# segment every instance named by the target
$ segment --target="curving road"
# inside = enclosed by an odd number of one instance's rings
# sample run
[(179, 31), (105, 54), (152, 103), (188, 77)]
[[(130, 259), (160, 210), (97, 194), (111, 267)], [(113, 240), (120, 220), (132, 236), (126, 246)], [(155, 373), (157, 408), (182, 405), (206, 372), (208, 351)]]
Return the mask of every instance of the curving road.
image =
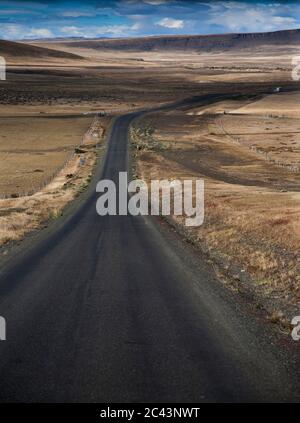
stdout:
[(18, 402), (125, 402), (289, 401), (297, 400), (296, 385), (288, 360), (271, 341), (263, 323), (250, 316), (242, 304), (216, 281), (212, 269), (172, 232), (151, 218), (124, 216), (98, 217), (95, 208), (96, 199), (95, 184), (100, 177), (117, 180), (118, 172), (128, 170), (127, 129), (135, 114), (118, 117), (112, 128), (104, 166), (99, 168), (83, 202), (45, 234), (27, 243), (2, 268), (0, 276), (0, 314), (7, 320), (7, 341), (0, 342), (0, 400)]

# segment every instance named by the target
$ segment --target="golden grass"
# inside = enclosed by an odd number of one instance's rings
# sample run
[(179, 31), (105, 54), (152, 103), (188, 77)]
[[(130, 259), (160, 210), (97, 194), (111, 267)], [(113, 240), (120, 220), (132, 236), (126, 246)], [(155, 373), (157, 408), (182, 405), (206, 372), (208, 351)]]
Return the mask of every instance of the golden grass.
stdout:
[[(184, 117), (182, 112), (177, 112), (159, 115), (151, 115), (137, 124), (144, 125), (151, 121), (156, 129), (152, 138), (166, 147), (163, 151), (153, 149), (137, 151), (137, 174), (146, 180), (160, 179), (205, 178), (205, 222), (200, 228), (185, 229), (189, 237), (200, 244), (226, 268), (238, 268), (253, 277), (255, 291), (265, 298), (277, 298), (285, 299), (291, 303), (297, 303), (300, 299), (300, 262), (298, 253), (300, 249), (300, 205), (299, 176), (284, 169), (276, 167), (256, 155), (244, 146), (235, 144), (225, 137), (218, 137), (209, 134), (211, 121), (203, 115), (190, 114)], [(183, 226), (183, 218), (172, 217), (176, 223)], [(243, 283), (239, 275), (235, 275), (238, 285)], [(281, 189), (286, 184), (289, 189)], [(243, 122), (239, 116), (242, 128)]]
[(0, 117), (1, 132), (0, 137), (0, 196), (21, 195), (39, 189), (46, 183), (50, 182), (51, 177), (60, 170), (75, 148), (81, 142), (83, 134), (85, 133), (91, 123), (92, 117), (82, 116), (77, 117), (60, 117), (56, 118), (26, 117)]
[[(101, 156), (104, 152), (105, 148), (104, 138), (106, 129), (110, 120), (106, 118), (101, 120), (99, 127), (102, 136), (96, 141), (101, 143), (98, 148), (93, 139), (87, 139), (83, 145), (84, 152), (74, 155), (68, 163), (49, 184), (39, 191), (32, 195), (15, 198), (4, 199), (0, 200), (0, 246), (12, 241), (19, 240), (23, 238), (25, 234), (39, 228), (46, 222), (50, 221), (59, 217), (67, 204), (80, 194), (80, 193), (89, 183), (93, 169), (97, 156)], [(82, 164), (82, 159), (84, 159), (84, 164)]]

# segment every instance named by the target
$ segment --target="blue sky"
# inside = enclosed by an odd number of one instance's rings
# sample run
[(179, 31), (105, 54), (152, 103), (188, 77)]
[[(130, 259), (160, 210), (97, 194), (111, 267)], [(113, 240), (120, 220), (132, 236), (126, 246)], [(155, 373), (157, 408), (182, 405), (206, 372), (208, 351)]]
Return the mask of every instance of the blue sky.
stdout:
[(235, 32), (269, 31), (294, 28), (300, 28), (300, 1), (255, 1), (249, 0), (245, 1), (157, 0), (124, 0), (46, 1), (42, 0), (16, 1), (0, 1), (0, 38), (15, 40), (20, 39), (46, 38), (53, 37), (127, 37), (168, 34), (203, 34)]

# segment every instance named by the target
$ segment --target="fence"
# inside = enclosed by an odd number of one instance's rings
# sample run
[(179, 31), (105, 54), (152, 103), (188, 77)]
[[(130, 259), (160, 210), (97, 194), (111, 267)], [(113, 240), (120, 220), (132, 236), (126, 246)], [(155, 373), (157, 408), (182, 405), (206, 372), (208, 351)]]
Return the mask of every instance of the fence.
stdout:
[(21, 197), (30, 196), (36, 193), (52, 182), (54, 178), (58, 176), (58, 175), (70, 161), (74, 156), (76, 148), (78, 148), (83, 144), (87, 142), (91, 137), (94, 137), (94, 133), (99, 131), (100, 128), (99, 123), (100, 125), (99, 117), (104, 116), (110, 116), (127, 113), (133, 112), (139, 109), (136, 107), (130, 107), (125, 110), (124, 109), (114, 109), (102, 111), (87, 113), (86, 114), (95, 115), (93, 121), (91, 125), (87, 131), (83, 136), (80, 143), (71, 151), (69, 155), (61, 166), (54, 171), (51, 175), (44, 179), (42, 183), (34, 188), (27, 191), (18, 192), (13, 194), (7, 195), (0, 195), (0, 199), (16, 198)]
[[(279, 167), (281, 167), (291, 172), (295, 173), (300, 171), (300, 163), (289, 163), (274, 159), (275, 158), (271, 157), (269, 153), (260, 149), (256, 146), (252, 145), (248, 147), (249, 149), (262, 157), (267, 161)], [(235, 143), (240, 145), (246, 147), (242, 142), (238, 136), (234, 136), (233, 134), (230, 134), (225, 130), (223, 122), (221, 118), (218, 121), (222, 131), (227, 136)]]
[(24, 191), (8, 195), (0, 195), (0, 199), (17, 198), (19, 197), (30, 196), (36, 193), (41, 190), (51, 182), (58, 176), (58, 175), (66, 166), (74, 156), (76, 153), (76, 149), (81, 147), (84, 144), (88, 142), (91, 138), (94, 139), (94, 134), (99, 133), (100, 129), (100, 123), (99, 116), (100, 115), (96, 114), (89, 128), (86, 132), (82, 137), (80, 143), (72, 150), (71, 150), (69, 154), (61, 166), (58, 168), (50, 175), (42, 181), (39, 185), (34, 188), (27, 191)]

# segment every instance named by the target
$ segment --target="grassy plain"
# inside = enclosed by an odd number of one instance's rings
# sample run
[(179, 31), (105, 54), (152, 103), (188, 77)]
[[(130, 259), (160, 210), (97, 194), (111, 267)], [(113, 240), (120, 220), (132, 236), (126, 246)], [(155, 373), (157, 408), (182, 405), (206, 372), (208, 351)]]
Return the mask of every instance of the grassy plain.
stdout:
[[(274, 321), (290, 312), (288, 306), (294, 310), (300, 302), (300, 261), (299, 257), (300, 237), (300, 177), (297, 168), (300, 161), (300, 132), (299, 83), (291, 79), (292, 57), (299, 54), (298, 45), (222, 51), (150, 51), (102, 50), (91, 45), (68, 42), (34, 42), (35, 46), (50, 48), (60, 53), (65, 52), (79, 56), (38, 57), (12, 55), (9, 61), (7, 82), (0, 84), (0, 153), (1, 163), (0, 196), (33, 186), (38, 187), (66, 158), (79, 142), (96, 112), (104, 112), (107, 116), (101, 124), (105, 130), (111, 117), (131, 110), (148, 108), (190, 97), (211, 93), (230, 94), (232, 98), (206, 106), (186, 107), (169, 112), (151, 113), (134, 124), (141, 129), (137, 149), (133, 146), (138, 175), (147, 178), (204, 178), (206, 189), (205, 221), (203, 226), (187, 233), (180, 220), (176, 220), (177, 227), (183, 229), (190, 240), (202, 248), (216, 265), (221, 278), (236, 291), (249, 290), (266, 304)], [(45, 218), (57, 214), (66, 203), (74, 198), (88, 179), (95, 160), (95, 151), (86, 162), (90, 165), (84, 170), (78, 165), (80, 158), (75, 155), (73, 161), (50, 184), (32, 196), (0, 200), (0, 243), (22, 237), (27, 229), (38, 227)], [(150, 137), (142, 135), (145, 124), (155, 131)], [(272, 93), (276, 87), (281, 87), (281, 93)], [(18, 216), (19, 226), (14, 226)], [(69, 182), (68, 173), (73, 175)]]
[[(148, 115), (134, 124), (136, 129), (151, 128), (152, 136), (141, 136), (140, 148), (135, 149), (138, 176), (147, 179), (172, 179), (203, 178), (205, 182), (205, 220), (202, 227), (186, 229), (181, 218), (173, 216), (173, 223), (182, 230), (189, 240), (203, 249), (218, 267), (220, 277), (234, 289), (241, 292), (250, 291), (257, 299), (257, 305), (267, 307), (271, 319), (285, 321), (285, 316), (293, 315), (300, 301), (300, 175), (297, 167), (300, 163), (299, 150), (297, 141), (300, 124), (300, 107), (295, 94), (291, 103), (290, 94), (278, 94), (259, 98), (243, 97), (217, 103), (211, 106)], [(272, 104), (272, 112), (263, 107), (264, 103)], [(293, 114), (289, 115), (289, 105), (293, 107)]]

